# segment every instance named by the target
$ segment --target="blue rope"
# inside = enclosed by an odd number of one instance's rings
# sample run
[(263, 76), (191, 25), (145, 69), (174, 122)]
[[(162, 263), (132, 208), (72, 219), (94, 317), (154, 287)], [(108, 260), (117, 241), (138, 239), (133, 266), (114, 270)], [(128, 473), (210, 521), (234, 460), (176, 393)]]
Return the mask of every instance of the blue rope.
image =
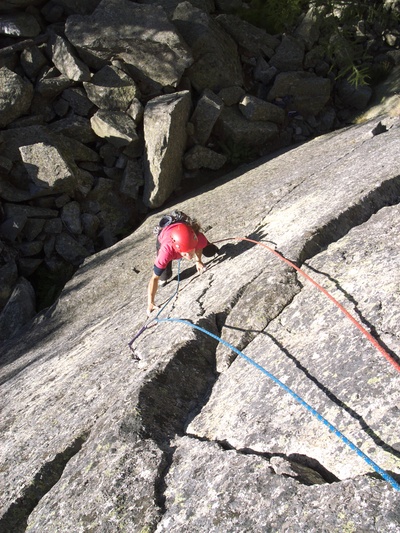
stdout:
[(158, 316), (154, 319), (158, 322), (175, 322), (185, 324), (206, 334), (220, 342), (227, 347), (235, 352), (247, 362), (263, 373), (284, 390), (290, 394), (294, 399), (304, 407), (333, 433), (341, 439), (348, 447), (354, 451), (369, 465), (398, 491), (400, 491), (400, 486), (386, 471), (381, 468), (335, 427), (319, 413), (299, 396), (282, 382), (264, 368), (231, 344), (214, 334), (205, 329), (186, 320), (175, 318), (157, 318)]
[(268, 377), (275, 383), (288, 393), (299, 403), (321, 422), (333, 433), (343, 441), (350, 449), (354, 451), (385, 480), (392, 485), (395, 490), (400, 491), (400, 485), (384, 470), (371, 459), (325, 418), (293, 391), (277, 378), (256, 362), (232, 345), (218, 336), (203, 328), (186, 320), (177, 318), (159, 318), (162, 312), (178, 292), (180, 281), (180, 267), (181, 259), (178, 262), (177, 287), (173, 294), (160, 309), (157, 314), (140, 332), (133, 340), (135, 340), (143, 330), (147, 329), (152, 322), (158, 323), (163, 322), (172, 322), (181, 323), (198, 330), (204, 333), (218, 341), (236, 353), (246, 361)]

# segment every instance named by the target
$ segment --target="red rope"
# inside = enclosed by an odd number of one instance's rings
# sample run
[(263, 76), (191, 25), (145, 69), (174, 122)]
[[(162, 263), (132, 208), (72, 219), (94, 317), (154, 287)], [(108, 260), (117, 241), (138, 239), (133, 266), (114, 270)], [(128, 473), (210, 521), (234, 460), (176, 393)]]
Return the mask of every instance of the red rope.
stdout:
[(331, 295), (319, 284), (292, 262), (287, 259), (274, 249), (264, 243), (244, 237), (234, 237), (230, 239), (224, 239), (216, 242), (221, 242), (229, 240), (234, 240), (247, 241), (262, 246), (274, 254), (281, 260), (289, 265), (297, 271), (314, 285), (334, 303), (366, 337), (388, 361), (395, 368), (400, 372), (400, 364), (396, 361), (393, 358), (378, 342), (344, 307)]

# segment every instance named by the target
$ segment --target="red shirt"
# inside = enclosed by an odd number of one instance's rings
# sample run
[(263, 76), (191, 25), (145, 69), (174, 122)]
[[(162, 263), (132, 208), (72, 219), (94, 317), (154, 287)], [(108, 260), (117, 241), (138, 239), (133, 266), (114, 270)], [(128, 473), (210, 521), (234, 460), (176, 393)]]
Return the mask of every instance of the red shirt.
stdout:
[[(178, 224), (171, 224), (163, 229), (158, 236), (158, 239), (160, 246), (154, 266), (155, 275), (160, 275), (162, 272), (172, 260), (182, 259), (181, 253), (175, 250), (170, 236), (171, 230)], [(207, 238), (201, 232), (197, 233), (198, 243), (196, 250), (201, 250), (207, 246), (208, 242)]]

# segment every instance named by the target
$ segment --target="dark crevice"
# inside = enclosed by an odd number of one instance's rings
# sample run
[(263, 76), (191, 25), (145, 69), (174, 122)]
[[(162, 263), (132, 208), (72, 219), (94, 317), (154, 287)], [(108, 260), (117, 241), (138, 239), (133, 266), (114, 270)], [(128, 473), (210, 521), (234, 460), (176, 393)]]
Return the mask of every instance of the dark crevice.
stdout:
[[(214, 385), (218, 378), (215, 356), (217, 344), (216, 340), (195, 330), (197, 339), (188, 342), (177, 350), (170, 362), (164, 368), (154, 370), (149, 380), (140, 391), (139, 400), (141, 438), (151, 438), (163, 452), (163, 456), (155, 483), (155, 502), (159, 508), (161, 515), (165, 513), (165, 506), (166, 476), (172, 464), (175, 447), (170, 444), (175, 437), (184, 435), (188, 424), (202, 409), (207, 403)], [(199, 320), (199, 326), (213, 332), (216, 331), (215, 316)]]
[(89, 434), (84, 434), (76, 439), (66, 450), (56, 455), (54, 459), (44, 465), (37, 473), (29, 486), (25, 488), (23, 495), (18, 498), (9, 508), (0, 521), (0, 531), (11, 533), (22, 533), (26, 531), (29, 516), (48, 491), (59, 481), (66, 466), (73, 456), (79, 452), (87, 438)]
[[(226, 451), (234, 451), (239, 454), (246, 455), (254, 455), (263, 458), (271, 463), (271, 469), (279, 475), (286, 477), (291, 477), (301, 484), (307, 485), (340, 482), (340, 479), (327, 469), (317, 460), (302, 454), (291, 454), (263, 452), (256, 451), (249, 448), (236, 449), (227, 441), (213, 441), (206, 438), (191, 434), (189, 437), (202, 442), (212, 442), (218, 444), (220, 448)], [(280, 458), (287, 462), (287, 468), (281, 468), (281, 472), (270, 460), (274, 458)]]
[(299, 260), (300, 264), (313, 257), (328, 247), (332, 242), (336, 242), (347, 234), (351, 229), (364, 223), (373, 215), (384, 207), (396, 205), (400, 202), (400, 175), (384, 182), (376, 189), (370, 192), (357, 204), (350, 207), (340, 215), (323, 226), (307, 241), (299, 255)]

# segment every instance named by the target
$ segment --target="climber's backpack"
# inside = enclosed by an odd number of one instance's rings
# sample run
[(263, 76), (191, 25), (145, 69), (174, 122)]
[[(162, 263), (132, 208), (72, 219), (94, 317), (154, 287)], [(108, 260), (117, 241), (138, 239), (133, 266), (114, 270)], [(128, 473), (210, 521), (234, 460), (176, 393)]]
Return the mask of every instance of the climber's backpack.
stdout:
[(191, 221), (190, 217), (184, 213), (178, 210), (174, 210), (171, 214), (164, 215), (160, 220), (159, 224), (154, 228), (154, 233), (158, 235), (164, 228), (174, 223), (181, 222), (186, 223), (190, 225)]

